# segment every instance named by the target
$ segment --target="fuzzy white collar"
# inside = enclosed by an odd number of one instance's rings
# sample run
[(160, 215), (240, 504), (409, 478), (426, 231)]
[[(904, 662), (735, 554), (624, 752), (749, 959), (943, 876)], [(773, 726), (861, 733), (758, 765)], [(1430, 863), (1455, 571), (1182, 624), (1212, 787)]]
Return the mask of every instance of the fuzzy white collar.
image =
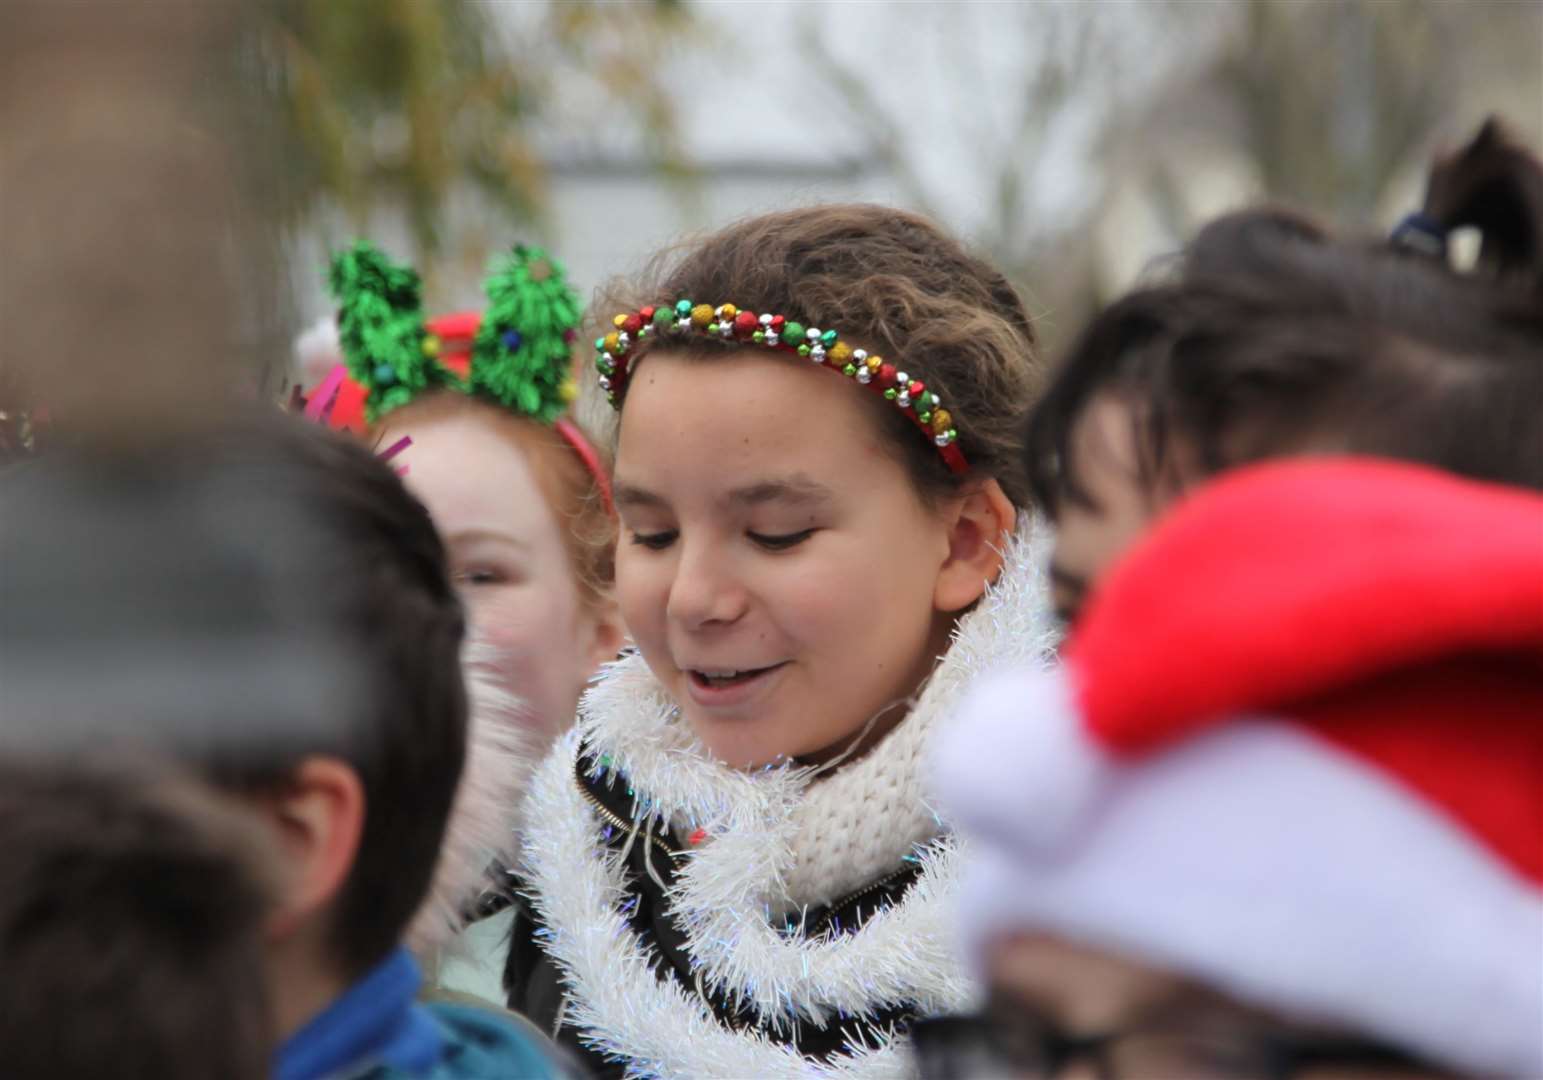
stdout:
[(484, 638), (473, 636), (462, 649), (462, 668), (468, 695), (467, 746), (465, 764), (451, 810), (430, 890), (406, 934), (409, 947), (432, 967), (443, 952), (457, 946), (467, 907), (487, 889), (489, 868), (497, 861), (508, 862), (515, 846), (514, 836), (519, 830), (519, 812), (540, 752), (540, 740), (533, 734), (524, 703), (507, 691), (498, 670), (501, 656)]
[[(595, 814), (573, 780), (574, 759), (583, 740), (640, 793), (640, 824), (656, 834), (704, 831), (708, 839), (691, 851), (670, 894), (672, 912), (704, 988), (750, 1005), (779, 1034), (908, 1002), (924, 1014), (962, 1008), (973, 995), (957, 949), (952, 905), (962, 854), (923, 798), (920, 767), (935, 721), (947, 714), (969, 682), (994, 668), (1034, 663), (1048, 655), (1056, 640), (1043, 589), (1041, 533), (1024, 527), (1025, 538), (1010, 544), (1002, 580), (960, 624), (951, 646), (908, 717), (864, 758), (816, 781), (807, 769), (732, 770), (713, 759), (683, 724), (639, 657), (620, 661), (586, 696), (577, 728), (557, 745), (537, 772), (528, 810), (523, 866), (550, 954), (563, 970), (570, 989), (567, 1020), (601, 1051), (627, 1060), (638, 1075), (669, 1077), (872, 1077), (904, 1075), (908, 1070), (901, 1043), (888, 1039), (819, 1065), (756, 1031), (731, 1032), (718, 1023), (702, 999), (652, 972), (650, 955), (616, 907), (626, 899), (627, 876), (620, 858), (603, 844)], [(903, 898), (850, 934), (807, 937), (780, 933), (772, 912), (831, 900), (900, 866), (914, 860), (922, 873)]]

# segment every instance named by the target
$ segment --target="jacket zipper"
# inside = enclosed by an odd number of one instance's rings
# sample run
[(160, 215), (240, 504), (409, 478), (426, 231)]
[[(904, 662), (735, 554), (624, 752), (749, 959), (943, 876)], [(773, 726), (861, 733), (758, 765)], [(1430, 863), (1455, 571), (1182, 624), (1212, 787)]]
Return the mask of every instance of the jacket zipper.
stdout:
[[(576, 775), (575, 781), (580, 793), (604, 821), (625, 833), (636, 834), (639, 830), (636, 825), (625, 821), (607, 807), (585, 787)], [(671, 849), (663, 840), (650, 833), (646, 839), (672, 860), (682, 858), (686, 853)]]
[(899, 878), (914, 871), (910, 866), (902, 868), (844, 897), (828, 906), (825, 914), (816, 921), (813, 932), (806, 930), (806, 936), (816, 936), (825, 930), (838, 912), (871, 893), (886, 887)]

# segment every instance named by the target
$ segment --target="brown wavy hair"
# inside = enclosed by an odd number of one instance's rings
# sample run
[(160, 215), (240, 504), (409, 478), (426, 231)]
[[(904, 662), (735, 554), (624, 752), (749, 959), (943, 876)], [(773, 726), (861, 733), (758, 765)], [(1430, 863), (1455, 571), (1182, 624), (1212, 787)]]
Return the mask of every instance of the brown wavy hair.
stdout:
[[(637, 279), (612, 282), (592, 309), (608, 331), (613, 314), (685, 298), (772, 313), (833, 330), (923, 381), (942, 398), (953, 417), (959, 446), (971, 467), (964, 478), (951, 474), (931, 443), (901, 412), (868, 395), (890, 444), (926, 499), (940, 498), (974, 477), (994, 477), (1015, 507), (1027, 506), (1029, 490), (1021, 459), (1024, 420), (1039, 379), (1034, 330), (1021, 298), (1002, 273), (929, 221), (917, 215), (878, 205), (840, 204), (790, 210), (753, 217), (660, 253)], [(721, 358), (744, 346), (707, 339), (666, 338), (670, 350), (704, 358)], [(635, 356), (663, 345), (645, 342)]]

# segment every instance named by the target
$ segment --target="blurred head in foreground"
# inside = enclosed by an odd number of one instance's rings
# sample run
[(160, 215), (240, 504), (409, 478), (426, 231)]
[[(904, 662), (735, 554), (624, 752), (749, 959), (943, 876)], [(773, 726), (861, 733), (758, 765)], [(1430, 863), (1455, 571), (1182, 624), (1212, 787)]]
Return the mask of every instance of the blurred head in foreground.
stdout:
[(141, 763), (45, 765), (9, 760), (0, 762), (0, 1055), (7, 1080), (89, 1080), (109, 1076), (132, 1080), (261, 1080), (269, 1075), (273, 1034), (263, 973), (263, 922), (276, 887), (274, 853), (264, 832), (226, 799), (174, 771)]
[(276, 417), (229, 424), (220, 433), (163, 442), (153, 451), (104, 453), (60, 445), (0, 476), (0, 759), (61, 759), (87, 751), (138, 751), (177, 760), (257, 811), (276, 844), (283, 874), (265, 926), (270, 977), (285, 990), (275, 1002), (280, 1032), (297, 1025), (391, 953), (428, 889), (463, 761), (467, 704), (459, 664), (463, 620), (439, 540), (425, 512), (386, 465), (357, 443), (298, 421)]
[(976, 842), (980, 860), (966, 889), (963, 932), (992, 996), (982, 1015), (925, 1022), (914, 1033), (925, 1076), (1326, 1077), (1543, 1076), (1543, 680), (1543, 496), (1401, 463), (1322, 457), (1241, 468), (1186, 499), (1115, 567), (1077, 625), (1057, 671), (1013, 674), (981, 687), (941, 749), (937, 777), (943, 807)]

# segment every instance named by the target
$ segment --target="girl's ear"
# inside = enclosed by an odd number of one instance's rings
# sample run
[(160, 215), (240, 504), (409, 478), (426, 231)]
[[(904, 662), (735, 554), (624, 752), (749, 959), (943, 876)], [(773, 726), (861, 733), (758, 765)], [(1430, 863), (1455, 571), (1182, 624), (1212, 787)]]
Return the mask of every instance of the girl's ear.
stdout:
[(949, 551), (938, 575), (934, 593), (934, 606), (937, 611), (952, 613), (967, 608), (982, 596), (988, 584), (997, 577), (1003, 563), (1003, 549), (1015, 526), (1017, 514), (996, 480), (991, 478), (971, 488), (947, 510)]

